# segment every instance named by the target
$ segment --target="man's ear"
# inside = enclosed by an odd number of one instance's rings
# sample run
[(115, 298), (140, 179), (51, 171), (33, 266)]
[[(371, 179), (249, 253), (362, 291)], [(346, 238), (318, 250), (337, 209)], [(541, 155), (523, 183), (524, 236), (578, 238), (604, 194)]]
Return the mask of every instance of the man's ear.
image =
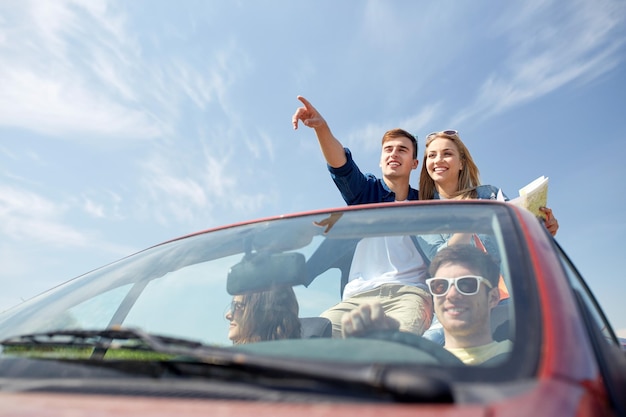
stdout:
[(498, 287), (497, 286), (489, 290), (488, 297), (488, 299), (489, 307), (492, 308), (499, 304), (500, 298), (500, 291)]
[(412, 170), (418, 169), (417, 168), (419, 164), (419, 160), (418, 159), (414, 159), (413, 162), (412, 166)]

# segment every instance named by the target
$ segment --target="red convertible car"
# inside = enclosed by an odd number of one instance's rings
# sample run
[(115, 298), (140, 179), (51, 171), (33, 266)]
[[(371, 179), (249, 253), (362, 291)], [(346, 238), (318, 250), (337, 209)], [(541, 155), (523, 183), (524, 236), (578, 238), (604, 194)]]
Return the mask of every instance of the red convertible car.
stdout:
[[(0, 314), (0, 415), (41, 416), (79, 415), (118, 416), (340, 416), (626, 416), (626, 353), (592, 294), (566, 253), (531, 213), (507, 203), (491, 201), (420, 201), (416, 202), (354, 206), (267, 218), (208, 230), (157, 245), (69, 281)], [(387, 328), (354, 324), (359, 317), (346, 310), (353, 322), (330, 317), (326, 312), (342, 301), (349, 302), (364, 287), (393, 302), (398, 281), (422, 294), (427, 313), (426, 332), (407, 330), (385, 309)], [(461, 246), (488, 258), (495, 267), (499, 290), (480, 271), (455, 272), (452, 267), (436, 269), (437, 259)], [(474, 363), (452, 348), (479, 323), (486, 324), (488, 342), (505, 348)], [(408, 264), (411, 275), (388, 267)], [(467, 312), (474, 307), (486, 313), (466, 318)], [(499, 298), (489, 298), (496, 288)], [(467, 239), (457, 244), (455, 236)]]

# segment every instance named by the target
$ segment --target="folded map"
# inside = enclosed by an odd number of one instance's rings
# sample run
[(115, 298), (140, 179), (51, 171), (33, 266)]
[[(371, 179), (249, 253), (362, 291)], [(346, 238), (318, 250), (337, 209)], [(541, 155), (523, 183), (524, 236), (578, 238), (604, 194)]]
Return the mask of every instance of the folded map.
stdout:
[(545, 219), (545, 214), (538, 208), (547, 206), (548, 184), (548, 177), (541, 176), (519, 190), (519, 197), (518, 197), (509, 201), (512, 203), (527, 209), (537, 216)]

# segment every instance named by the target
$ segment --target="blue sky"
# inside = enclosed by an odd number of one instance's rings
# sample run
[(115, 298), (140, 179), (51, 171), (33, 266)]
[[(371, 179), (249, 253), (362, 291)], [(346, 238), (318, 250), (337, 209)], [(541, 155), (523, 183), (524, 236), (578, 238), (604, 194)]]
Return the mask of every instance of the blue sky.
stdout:
[[(616, 328), (626, 332), (626, 259), (624, 255), (626, 176), (626, 3), (622, 0), (527, 0), (522, 2), (394, 1), (189, 1), (23, 0), (0, 2), (0, 261), (2, 265), (0, 311), (87, 271), (153, 244), (201, 229), (265, 216), (344, 205), (329, 177), (312, 130), (303, 127), (294, 132), (290, 121), (301, 93), (319, 109), (364, 171), (378, 173), (380, 137), (389, 128), (402, 127), (420, 136), (420, 150), (427, 132), (452, 128), (458, 130), (480, 168), (482, 181), (503, 188), (509, 196), (542, 174), (550, 178), (549, 202), (561, 224), (557, 239), (578, 266)], [(411, 181), (417, 187), (418, 171)]]

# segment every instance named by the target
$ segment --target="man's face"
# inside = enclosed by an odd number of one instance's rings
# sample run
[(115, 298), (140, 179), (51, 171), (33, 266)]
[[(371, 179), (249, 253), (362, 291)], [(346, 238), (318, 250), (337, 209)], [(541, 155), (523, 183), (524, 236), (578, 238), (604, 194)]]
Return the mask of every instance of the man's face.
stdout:
[(413, 158), (414, 147), (410, 139), (403, 137), (387, 139), (382, 145), (380, 164), (383, 176), (387, 178), (399, 178), (404, 177), (409, 178), (412, 170), (416, 169), (418, 165), (418, 160)]
[[(471, 344), (471, 340), (479, 340), (486, 336), (491, 337), (490, 311), (499, 301), (498, 288), (489, 289), (484, 283), (480, 283), (479, 293), (472, 295), (466, 295), (459, 293), (455, 285), (452, 285), (444, 296), (433, 296), (434, 309), (438, 319), (441, 323), (446, 334), (458, 339), (462, 339)], [(469, 275), (481, 275), (479, 271), (472, 270), (461, 264), (443, 263), (435, 273), (435, 277), (456, 278)]]

